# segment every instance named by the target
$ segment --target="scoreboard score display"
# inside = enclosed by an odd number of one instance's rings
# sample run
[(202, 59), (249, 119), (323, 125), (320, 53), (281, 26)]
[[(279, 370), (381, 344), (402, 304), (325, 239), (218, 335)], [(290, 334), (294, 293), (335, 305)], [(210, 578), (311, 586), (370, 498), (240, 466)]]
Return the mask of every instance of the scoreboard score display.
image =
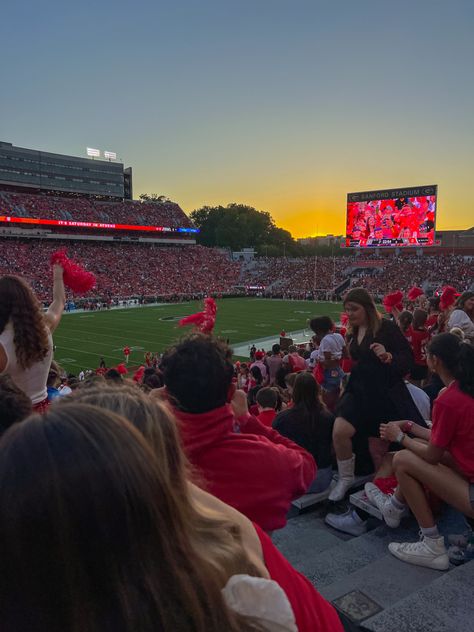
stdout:
[(437, 185), (427, 185), (423, 186), (351, 193), (347, 195), (346, 233), (345, 246), (361, 248), (372, 247), (422, 247), (435, 245), (435, 233), (437, 202)]

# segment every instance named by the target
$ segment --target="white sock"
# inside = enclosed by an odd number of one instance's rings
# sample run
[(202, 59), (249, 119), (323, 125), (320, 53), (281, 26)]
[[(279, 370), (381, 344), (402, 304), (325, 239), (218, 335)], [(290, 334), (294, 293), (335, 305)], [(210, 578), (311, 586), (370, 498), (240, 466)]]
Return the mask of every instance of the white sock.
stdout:
[(434, 539), (439, 537), (440, 535), (437, 527), (435, 524), (435, 526), (427, 528), (420, 527), (420, 529), (424, 537), (426, 537)]

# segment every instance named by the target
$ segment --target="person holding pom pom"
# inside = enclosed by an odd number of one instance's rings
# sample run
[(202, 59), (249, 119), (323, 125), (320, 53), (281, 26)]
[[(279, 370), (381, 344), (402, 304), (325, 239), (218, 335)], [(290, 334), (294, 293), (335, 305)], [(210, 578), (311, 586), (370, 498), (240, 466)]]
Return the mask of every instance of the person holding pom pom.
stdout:
[(25, 280), (13, 275), (5, 275), (0, 280), (0, 374), (8, 374), (15, 384), (30, 397), (35, 411), (45, 412), (48, 404), (47, 393), (47, 380), (53, 354), (52, 334), (59, 324), (65, 305), (65, 295), (63, 277), (63, 268), (59, 265), (53, 265), (53, 300), (46, 312), (42, 311), (42, 306)]

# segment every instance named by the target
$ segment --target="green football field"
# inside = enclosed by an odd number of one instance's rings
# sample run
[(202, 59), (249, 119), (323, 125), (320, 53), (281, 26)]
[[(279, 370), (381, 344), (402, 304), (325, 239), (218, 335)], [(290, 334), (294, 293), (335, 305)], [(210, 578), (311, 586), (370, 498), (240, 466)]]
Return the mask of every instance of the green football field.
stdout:
[[(127, 345), (131, 348), (130, 365), (137, 366), (143, 363), (145, 351), (162, 352), (191, 328), (178, 328), (178, 320), (182, 317), (202, 310), (204, 304), (200, 301), (173, 304), (166, 304), (106, 311), (65, 314), (59, 327), (53, 336), (56, 347), (55, 358), (68, 372), (78, 373), (81, 369), (97, 368), (102, 355), (108, 367), (114, 366), (123, 361), (122, 349)], [(310, 331), (302, 332), (307, 326), (307, 320), (316, 315), (329, 315), (337, 321), (342, 310), (340, 303), (316, 303), (308, 301), (291, 301), (251, 298), (217, 299), (218, 308), (215, 334), (230, 341), (235, 350), (236, 356), (244, 357), (248, 355), (248, 347), (255, 342), (258, 347), (270, 348), (271, 343), (264, 338), (278, 337), (281, 330), (285, 330), (289, 336), (293, 331), (309, 338)]]

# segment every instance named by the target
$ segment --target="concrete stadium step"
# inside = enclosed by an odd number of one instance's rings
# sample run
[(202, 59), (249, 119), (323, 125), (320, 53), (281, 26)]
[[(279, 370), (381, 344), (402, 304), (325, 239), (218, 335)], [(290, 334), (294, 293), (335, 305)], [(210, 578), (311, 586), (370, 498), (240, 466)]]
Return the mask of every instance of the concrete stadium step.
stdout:
[(273, 540), (275, 544), (296, 568), (312, 581), (318, 590), (339, 580), (367, 565), (387, 554), (387, 546), (390, 541), (416, 538), (418, 529), (411, 524), (408, 528), (403, 525), (393, 531), (383, 525), (361, 536), (355, 538), (332, 529), (325, 524), (323, 519), (314, 513), (308, 513), (289, 520), (287, 526), (280, 531), (274, 533)]
[[(300, 510), (319, 504), (327, 500), (332, 486), (329, 489), (317, 494), (305, 494), (292, 502), (293, 506)], [(356, 476), (351, 489), (354, 490), (362, 486), (373, 479), (373, 474), (362, 476)], [(336, 471), (333, 478), (333, 481), (337, 481), (338, 476)]]
[[(430, 583), (410, 594), (382, 612), (364, 621), (361, 629), (373, 632), (471, 632), (474, 628), (474, 561), (472, 561), (443, 574)], [(404, 582), (414, 574), (412, 570), (402, 578)]]
[[(378, 526), (365, 534), (355, 538), (332, 529), (324, 523), (323, 517), (328, 508), (320, 506), (311, 511), (290, 519), (286, 527), (273, 535), (273, 541), (291, 563), (313, 583), (321, 594), (336, 605), (355, 630), (369, 630), (373, 632), (454, 632), (472, 632), (474, 628), (474, 599), (472, 608), (462, 608), (461, 604), (468, 599), (468, 594), (474, 595), (474, 562), (443, 572), (406, 564), (395, 558), (388, 552), (388, 543), (394, 541), (416, 541), (418, 537), (418, 526), (413, 518), (405, 519), (398, 529), (391, 529), (370, 517), (369, 522)], [(446, 594), (457, 603), (456, 627), (447, 627), (449, 620), (435, 614), (426, 619), (431, 625), (422, 626), (423, 612), (432, 607), (430, 603), (432, 593), (428, 589), (433, 586), (437, 589), (439, 583), (447, 586)], [(458, 516), (446, 515), (443, 520), (449, 527), (444, 533), (462, 532)], [(421, 614), (416, 615), (419, 594)], [(407, 602), (406, 616), (402, 613)]]

